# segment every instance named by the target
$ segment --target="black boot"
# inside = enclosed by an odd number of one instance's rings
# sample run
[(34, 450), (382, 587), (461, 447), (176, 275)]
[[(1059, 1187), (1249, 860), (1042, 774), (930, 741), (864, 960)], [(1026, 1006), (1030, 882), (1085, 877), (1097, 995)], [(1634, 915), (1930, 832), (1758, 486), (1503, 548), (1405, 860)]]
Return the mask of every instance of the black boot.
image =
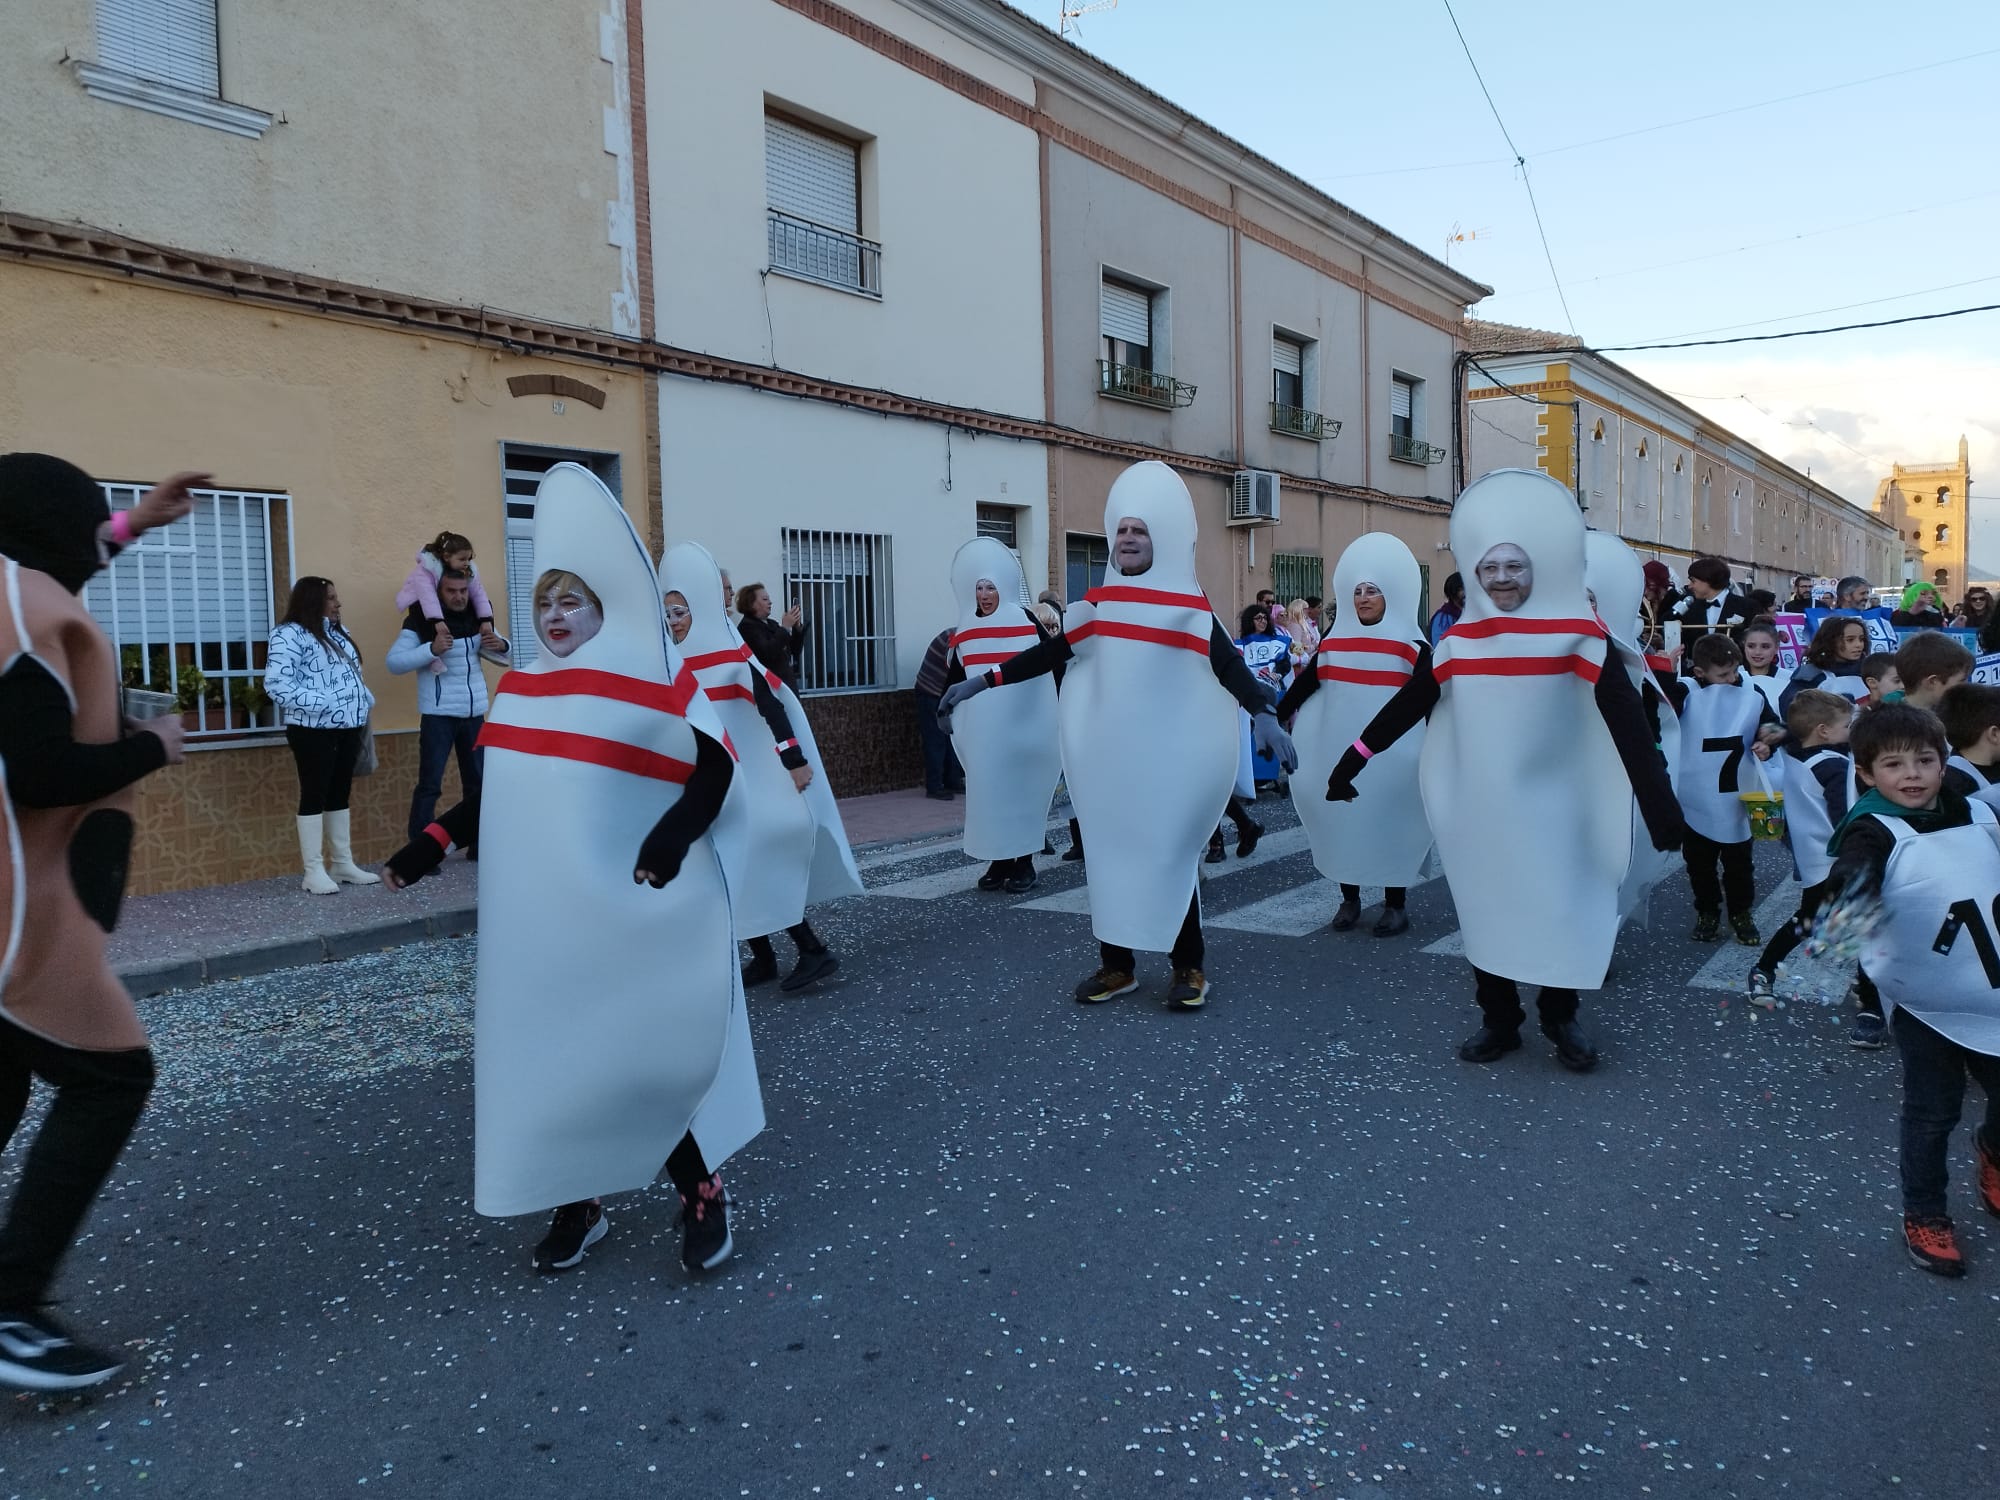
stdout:
[(1038, 880), (1032, 856), (1022, 856), (1013, 861), (1004, 881), (1004, 890), (1010, 894), (1021, 894), (1033, 889)]
[(1219, 826), (1210, 839), (1204, 861), (1206, 863), (1219, 863), (1224, 861), (1226, 857), (1225, 845)]
[(777, 975), (775, 952), (767, 937), (751, 938), (748, 944), (751, 951), (751, 961), (742, 967), (742, 983), (746, 989), (768, 982)]
[(1073, 817), (1068, 822), (1070, 845), (1061, 857), (1063, 862), (1082, 862), (1085, 857), (1079, 822)]
[(1338, 932), (1345, 932), (1355, 927), (1359, 921), (1360, 909), (1358, 901), (1353, 899), (1342, 899), (1330, 923), (1331, 930)]
[(1542, 1023), (1542, 1033), (1554, 1043), (1559, 1061), (1567, 1069), (1577, 1072), (1589, 1072), (1598, 1063), (1598, 1054), (1594, 1046), (1575, 1020), (1553, 1024)]
[(993, 891), (1001, 888), (1009, 873), (1011, 861), (999, 860), (990, 863), (988, 869), (982, 874), (977, 883), (977, 888), (982, 891)]
[(1236, 852), (1237, 858), (1247, 858), (1255, 849), (1265, 831), (1264, 826), (1245, 815), (1238, 825), (1238, 834)]
[(1374, 936), (1380, 938), (1400, 935), (1408, 931), (1410, 925), (1405, 909), (1401, 907), (1386, 907), (1372, 930)]
[(1497, 1028), (1484, 1024), (1480, 1029), (1462, 1043), (1459, 1052), (1460, 1057), (1469, 1062), (1484, 1064), (1496, 1061), (1507, 1053), (1519, 1049), (1522, 1043), (1518, 1030)]

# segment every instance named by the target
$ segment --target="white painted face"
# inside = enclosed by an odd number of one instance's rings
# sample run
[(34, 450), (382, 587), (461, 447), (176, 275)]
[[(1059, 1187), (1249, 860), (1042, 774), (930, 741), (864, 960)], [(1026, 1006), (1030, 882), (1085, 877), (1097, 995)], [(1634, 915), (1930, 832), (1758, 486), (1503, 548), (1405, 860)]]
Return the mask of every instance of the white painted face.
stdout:
[(553, 657), (566, 658), (598, 634), (604, 623), (601, 609), (586, 597), (572, 590), (544, 593), (536, 602), (536, 626), (538, 637)]
[(677, 646), (684, 642), (692, 627), (692, 613), (684, 596), (679, 591), (669, 591), (663, 598), (665, 616), (671, 638)]
[(1353, 601), (1356, 618), (1361, 625), (1372, 626), (1380, 623), (1386, 610), (1386, 599), (1381, 589), (1373, 582), (1363, 582), (1356, 585), (1353, 591)]
[(975, 585), (976, 613), (981, 617), (989, 616), (997, 609), (1000, 597), (998, 589), (992, 580), (980, 578)]
[(1129, 577), (1147, 572), (1152, 566), (1154, 555), (1153, 541), (1149, 528), (1143, 520), (1130, 516), (1119, 519), (1114, 546), (1114, 559), (1120, 574)]
[(1525, 551), (1515, 544), (1504, 542), (1491, 547), (1480, 559), (1475, 570), (1478, 581), (1497, 609), (1510, 613), (1519, 609), (1531, 596), (1533, 584), (1533, 567)]

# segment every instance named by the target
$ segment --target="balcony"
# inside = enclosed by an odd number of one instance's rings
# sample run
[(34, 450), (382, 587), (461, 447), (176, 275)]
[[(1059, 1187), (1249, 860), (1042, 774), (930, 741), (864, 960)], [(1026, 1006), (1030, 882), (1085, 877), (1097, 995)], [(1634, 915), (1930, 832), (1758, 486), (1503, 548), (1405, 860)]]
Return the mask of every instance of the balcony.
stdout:
[(1447, 455), (1445, 449), (1411, 436), (1392, 433), (1389, 438), (1389, 457), (1394, 460), (1418, 464), (1431, 465), (1442, 463)]
[(1160, 408), (1188, 407), (1193, 403), (1197, 388), (1193, 385), (1144, 368), (1100, 360), (1100, 394), (1114, 399), (1125, 400)]
[(1325, 441), (1337, 437), (1341, 427), (1341, 422), (1313, 411), (1273, 401), (1270, 405), (1269, 430), (1314, 441)]
[(881, 248), (878, 243), (769, 208), (767, 237), (769, 265), (774, 271), (877, 300), (882, 297), (880, 272)]

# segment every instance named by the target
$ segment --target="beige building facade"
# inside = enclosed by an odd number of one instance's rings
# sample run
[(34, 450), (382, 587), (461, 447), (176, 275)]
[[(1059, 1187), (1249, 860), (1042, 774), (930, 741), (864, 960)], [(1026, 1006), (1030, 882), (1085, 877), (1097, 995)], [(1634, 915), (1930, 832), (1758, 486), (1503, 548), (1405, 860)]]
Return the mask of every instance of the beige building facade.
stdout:
[(1967, 440), (1961, 435), (1953, 462), (1893, 466), (1890, 476), (1882, 481), (1874, 498), (1874, 512), (1900, 535), (1908, 561), (1905, 577), (1885, 579), (1883, 583), (1921, 580), (1936, 583), (1947, 606), (1960, 602), (1970, 581), (1969, 550), (1971, 476)]

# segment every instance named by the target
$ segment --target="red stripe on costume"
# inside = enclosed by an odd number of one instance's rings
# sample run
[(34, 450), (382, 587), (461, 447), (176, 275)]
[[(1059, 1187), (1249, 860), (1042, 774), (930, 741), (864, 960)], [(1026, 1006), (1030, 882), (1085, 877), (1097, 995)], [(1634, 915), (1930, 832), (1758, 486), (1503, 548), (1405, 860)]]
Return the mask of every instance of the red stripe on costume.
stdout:
[(1133, 603), (1195, 608), (1207, 612), (1212, 611), (1209, 601), (1202, 594), (1178, 594), (1165, 591), (1126, 586), (1102, 586), (1086, 592), (1085, 601), (1094, 605), (1104, 603)]
[(969, 670), (978, 667), (1001, 664), (1012, 659), (1016, 652), (1001, 652), (971, 655), (960, 653), (961, 664)]
[(639, 776), (681, 784), (686, 783), (695, 768), (690, 763), (636, 746), (591, 735), (502, 724), (488, 720), (479, 736), (479, 745), (525, 754), (576, 761)]
[(751, 659), (752, 653), (747, 644), (737, 649), (713, 652), (695, 656), (683, 657), (683, 666), (696, 671)]
[(1485, 639), (1508, 634), (1537, 635), (1575, 635), (1600, 639), (1605, 638), (1606, 630), (1597, 619), (1519, 619), (1502, 616), (1475, 622), (1455, 624), (1446, 633), (1446, 638)]
[(1321, 682), (1335, 681), (1366, 685), (1379, 685), (1399, 688), (1410, 681), (1411, 673), (1386, 670), (1374, 670), (1336, 666), (1322, 664), (1317, 669), (1317, 677)]
[(1396, 655), (1414, 666), (1419, 654), (1417, 647), (1410, 642), (1387, 638), (1369, 637), (1324, 638), (1318, 649), (1321, 655), (1344, 651)]
[(722, 701), (737, 700), (755, 702), (755, 695), (752, 688), (741, 684), (720, 684), (712, 687), (704, 686), (704, 692), (711, 701)]
[(698, 686), (693, 672), (686, 671), (672, 684), (662, 684), (594, 669), (566, 668), (543, 673), (508, 671), (495, 686), (494, 697), (507, 694), (533, 698), (584, 696), (607, 698), (682, 717)]
[(1644, 658), (1645, 664), (1648, 668), (1657, 671), (1667, 671), (1672, 669), (1673, 663), (1670, 657), (1662, 655), (1647, 654)]
[(1541, 657), (1452, 658), (1435, 668), (1435, 677), (1440, 684), (1455, 676), (1502, 676), (1513, 677), (1567, 675), (1573, 673), (1593, 684), (1597, 683), (1602, 667), (1585, 656), (1573, 655)]
[(1017, 625), (1002, 625), (976, 628), (958, 632), (953, 637), (953, 646), (972, 640), (1008, 637), (1026, 638), (1034, 634), (1033, 630), (1024, 621)]
[(1069, 640), (1074, 643), (1096, 636), (1113, 637), (1184, 649), (1206, 656), (1209, 651), (1209, 641), (1187, 633), (1099, 619), (1085, 623), (1069, 634)]

